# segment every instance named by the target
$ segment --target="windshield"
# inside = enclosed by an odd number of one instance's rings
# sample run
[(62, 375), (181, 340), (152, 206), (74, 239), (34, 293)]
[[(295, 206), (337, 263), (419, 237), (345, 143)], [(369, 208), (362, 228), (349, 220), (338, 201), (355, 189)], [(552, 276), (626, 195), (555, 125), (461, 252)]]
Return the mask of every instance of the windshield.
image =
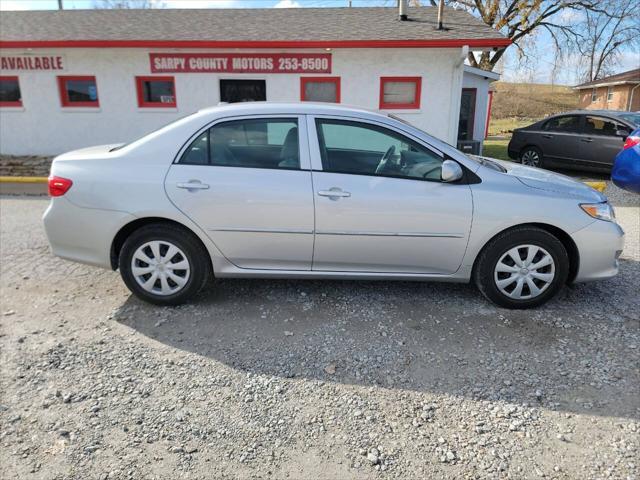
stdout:
[(624, 114), (619, 114), (619, 117), (624, 120), (633, 124), (636, 128), (640, 127), (640, 113), (622, 113)]

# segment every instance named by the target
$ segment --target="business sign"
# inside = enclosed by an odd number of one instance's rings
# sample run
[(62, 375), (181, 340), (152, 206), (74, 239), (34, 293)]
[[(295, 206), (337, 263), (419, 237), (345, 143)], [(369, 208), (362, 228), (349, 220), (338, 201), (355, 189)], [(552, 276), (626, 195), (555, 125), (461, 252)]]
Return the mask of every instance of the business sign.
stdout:
[(214, 53), (150, 53), (151, 73), (211, 73), (215, 72), (236, 73), (270, 73), (274, 74), (313, 73), (331, 73), (331, 54), (307, 53), (248, 53), (236, 54)]
[(49, 56), (33, 55), (11, 56), (4, 56), (0, 56), (0, 70), (19, 71), (41, 71), (64, 70), (64, 64), (63, 57), (59, 55)]

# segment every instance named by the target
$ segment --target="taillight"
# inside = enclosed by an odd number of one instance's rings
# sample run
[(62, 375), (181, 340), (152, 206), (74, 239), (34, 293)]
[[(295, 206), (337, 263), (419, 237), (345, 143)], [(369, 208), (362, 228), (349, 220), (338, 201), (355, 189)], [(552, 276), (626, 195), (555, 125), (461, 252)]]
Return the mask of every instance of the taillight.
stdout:
[(623, 147), (624, 150), (631, 148), (639, 144), (640, 144), (640, 136), (628, 136), (625, 141)]
[(55, 197), (64, 195), (71, 187), (73, 183), (72, 180), (60, 177), (54, 176), (50, 176), (48, 179), (48, 192), (50, 196)]

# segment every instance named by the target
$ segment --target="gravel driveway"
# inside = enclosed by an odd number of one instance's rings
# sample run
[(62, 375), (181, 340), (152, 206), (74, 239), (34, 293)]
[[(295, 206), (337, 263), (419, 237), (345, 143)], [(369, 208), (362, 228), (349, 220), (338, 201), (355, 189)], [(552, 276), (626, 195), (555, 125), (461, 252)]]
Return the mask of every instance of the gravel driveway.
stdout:
[(628, 238), (619, 276), (609, 281), (566, 288), (554, 301), (535, 311), (507, 311), (492, 306), (470, 285), (398, 282), (219, 280), (192, 305), (163, 309), (144, 304), (131, 297), (117, 274), (59, 260), (49, 254), (40, 219), (48, 200), (35, 197), (5, 197), (1, 198), (0, 345), (2, 352), (0, 383), (0, 477), (4, 479), (239, 478), (342, 479), (389, 478), (637, 478), (640, 474), (640, 199), (610, 186), (608, 190)]

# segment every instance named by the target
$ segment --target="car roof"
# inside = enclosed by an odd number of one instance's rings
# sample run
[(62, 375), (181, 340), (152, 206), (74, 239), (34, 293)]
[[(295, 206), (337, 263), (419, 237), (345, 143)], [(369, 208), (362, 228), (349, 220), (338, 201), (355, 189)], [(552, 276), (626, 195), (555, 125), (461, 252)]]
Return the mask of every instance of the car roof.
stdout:
[(575, 110), (569, 111), (554, 115), (552, 116), (570, 115), (574, 115), (578, 114), (583, 115), (601, 115), (605, 116), (618, 117), (624, 114), (633, 113), (633, 112), (622, 111), (614, 110), (603, 110), (605, 109), (598, 110), (583, 109), (579, 110)]
[(315, 102), (292, 102), (286, 103), (276, 102), (244, 102), (227, 104), (223, 103), (216, 106), (209, 107), (199, 110), (199, 113), (208, 113), (225, 115), (231, 113), (241, 115), (266, 114), (278, 114), (283, 113), (292, 114), (341, 115), (339, 114), (362, 116), (371, 116), (389, 119), (388, 115), (376, 111), (354, 106)]

